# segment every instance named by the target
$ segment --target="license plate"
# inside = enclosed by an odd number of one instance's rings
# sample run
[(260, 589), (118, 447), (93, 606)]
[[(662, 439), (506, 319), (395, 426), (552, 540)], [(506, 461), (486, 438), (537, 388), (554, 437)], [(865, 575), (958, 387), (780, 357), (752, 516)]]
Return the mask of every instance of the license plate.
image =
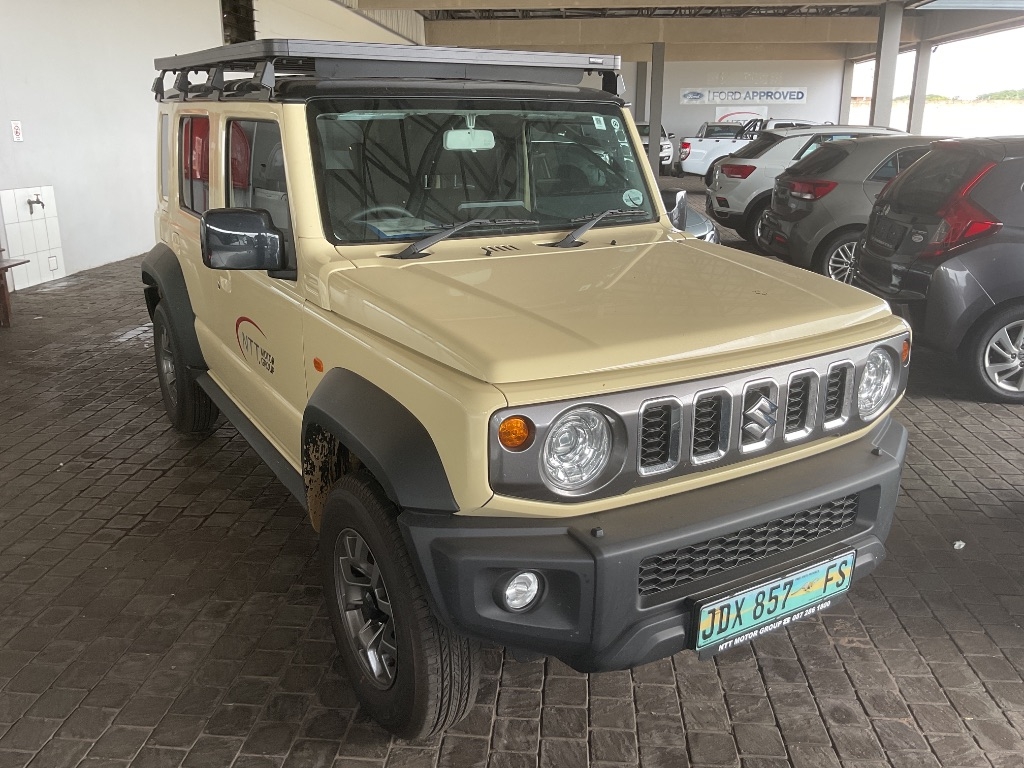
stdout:
[(697, 611), (696, 638), (696, 649), (702, 657), (710, 656), (784, 626), (795, 620), (829, 607), (835, 597), (849, 589), (855, 564), (855, 551), (849, 551), (830, 560), (781, 577), (727, 597), (719, 597), (700, 605)]
[(898, 247), (906, 231), (906, 227), (884, 217), (879, 217), (871, 230), (870, 236), (872, 241), (894, 251)]

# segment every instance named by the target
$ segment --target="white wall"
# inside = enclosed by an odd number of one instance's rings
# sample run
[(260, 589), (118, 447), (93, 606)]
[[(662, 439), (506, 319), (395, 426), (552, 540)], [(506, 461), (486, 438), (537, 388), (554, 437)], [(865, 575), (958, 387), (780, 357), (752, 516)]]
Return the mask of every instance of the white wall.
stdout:
[[(802, 118), (818, 122), (838, 122), (843, 74), (843, 60), (830, 61), (709, 62), (666, 62), (665, 93), (663, 105), (663, 125), (679, 138), (692, 135), (703, 122), (716, 120), (716, 105), (680, 105), (680, 90), (685, 87), (700, 87), (746, 85), (752, 86), (767, 85), (806, 87), (808, 95), (806, 105), (777, 105), (769, 108), (769, 116)], [(623, 72), (627, 87), (627, 98), (632, 101), (635, 65), (623, 65)]]
[[(156, 113), (150, 87), (155, 76), (154, 57), (215, 46), (222, 41), (218, 0), (148, 0), (137, 3), (109, 0), (74, 2), (67, 0), (0, 1), (0, 189), (51, 187), (60, 209), (60, 239), (67, 272), (75, 272), (146, 251), (154, 245), (155, 149)], [(25, 141), (13, 143), (10, 121), (21, 120)]]
[[(414, 43), (417, 35), (402, 36), (347, 8), (343, 7), (332, 0), (255, 0), (254, 5), (258, 38), (285, 38), (338, 40), (387, 43)], [(418, 40), (423, 40), (422, 16), (414, 14), (419, 21)]]

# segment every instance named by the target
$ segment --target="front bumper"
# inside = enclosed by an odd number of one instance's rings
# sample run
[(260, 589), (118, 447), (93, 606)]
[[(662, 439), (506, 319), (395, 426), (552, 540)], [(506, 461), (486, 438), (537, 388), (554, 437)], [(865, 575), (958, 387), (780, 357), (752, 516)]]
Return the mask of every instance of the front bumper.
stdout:
[[(886, 417), (863, 439), (791, 464), (681, 494), (610, 511), (562, 519), (491, 518), (403, 512), (398, 519), (423, 584), (440, 619), (463, 634), (517, 649), (554, 656), (580, 671), (620, 670), (655, 660), (694, 646), (690, 630), (694, 604), (708, 595), (736, 590), (852, 548), (857, 550), (855, 579), (867, 574), (881, 561), (895, 506), (907, 440), (906, 430), (896, 421)], [(843, 529), (766, 557), (652, 594), (640, 595), (640, 564), (646, 558), (744, 531), (855, 494), (858, 499), (856, 520)], [(540, 604), (525, 613), (510, 613), (499, 606), (496, 594), (514, 573), (528, 569), (542, 574), (545, 585)]]

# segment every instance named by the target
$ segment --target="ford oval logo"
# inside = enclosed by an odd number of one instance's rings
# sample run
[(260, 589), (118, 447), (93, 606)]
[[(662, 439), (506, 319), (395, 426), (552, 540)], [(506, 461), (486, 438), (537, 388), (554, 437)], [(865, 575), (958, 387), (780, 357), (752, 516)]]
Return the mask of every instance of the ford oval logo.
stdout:
[(700, 91), (688, 91), (682, 94), (682, 100), (686, 102), (692, 102), (703, 101), (705, 97), (704, 93)]

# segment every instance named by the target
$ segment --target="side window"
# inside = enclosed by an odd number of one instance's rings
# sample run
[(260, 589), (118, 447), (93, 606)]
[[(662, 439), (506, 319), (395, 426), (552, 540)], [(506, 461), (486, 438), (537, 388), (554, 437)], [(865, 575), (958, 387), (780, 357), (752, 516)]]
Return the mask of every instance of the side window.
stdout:
[(930, 146), (924, 146), (920, 147), (912, 147), (901, 150), (897, 153), (898, 159), (898, 169), (901, 173), (918, 160), (930, 151)]
[(233, 120), (228, 123), (228, 187), (226, 196), (230, 207), (261, 209), (269, 212), (274, 224), (284, 235), (286, 252), (291, 266), (295, 263), (282, 140), (279, 127), (276, 123), (267, 121)]
[(893, 153), (881, 164), (867, 180), (874, 182), (886, 182), (895, 177), (899, 171), (897, 157), (898, 153)]
[(182, 119), (180, 126), (180, 158), (179, 177), (180, 203), (181, 207), (198, 215), (209, 209), (209, 119), (204, 116), (187, 116)]
[(815, 135), (812, 139), (797, 155), (794, 159), (801, 159), (820, 147), (827, 139), (821, 135)]
[(165, 113), (160, 116), (160, 137), (159, 160), (160, 194), (162, 199), (167, 200), (169, 196), (170, 159), (171, 155), (170, 148), (170, 115)]

